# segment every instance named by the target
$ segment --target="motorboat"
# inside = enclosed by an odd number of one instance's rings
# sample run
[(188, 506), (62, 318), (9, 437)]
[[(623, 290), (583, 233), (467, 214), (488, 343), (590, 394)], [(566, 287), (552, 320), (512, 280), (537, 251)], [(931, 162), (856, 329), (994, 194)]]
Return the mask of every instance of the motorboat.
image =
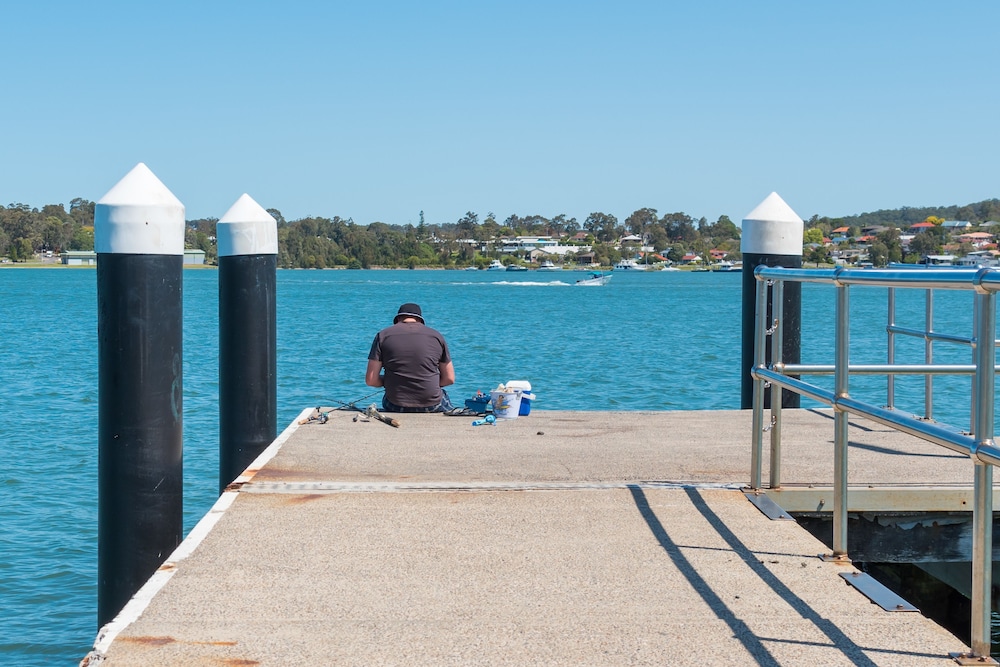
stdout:
[(499, 259), (493, 259), (487, 267), (486, 270), (491, 271), (501, 271), (506, 270), (506, 268)]
[(711, 272), (739, 272), (743, 266), (737, 266), (734, 262), (723, 260), (711, 266)]
[(552, 261), (548, 260), (544, 260), (541, 264), (537, 270), (541, 272), (544, 271), (558, 271), (562, 270), (562, 267), (555, 265)]
[(643, 271), (647, 270), (646, 265), (640, 264), (632, 258), (626, 258), (621, 260), (613, 265), (614, 270), (631, 271)]
[(506, 271), (511, 272), (517, 272), (528, 271), (528, 268), (522, 265), (514, 264), (510, 264), (506, 266)]
[(594, 271), (596, 272), (590, 272), (587, 277), (577, 280), (573, 285), (580, 286), (602, 286), (607, 284), (613, 276), (609, 273), (604, 273)]

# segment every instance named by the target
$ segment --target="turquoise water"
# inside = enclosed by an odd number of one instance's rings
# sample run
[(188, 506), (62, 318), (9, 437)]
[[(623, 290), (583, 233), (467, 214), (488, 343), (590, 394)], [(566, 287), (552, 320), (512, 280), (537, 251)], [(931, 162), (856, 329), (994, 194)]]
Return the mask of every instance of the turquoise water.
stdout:
[[(448, 390), (455, 401), (510, 379), (529, 380), (537, 397), (531, 409), (630, 410), (738, 409), (740, 401), (741, 279), (738, 274), (659, 272), (651, 274), (617, 273), (607, 287), (573, 287), (578, 273), (547, 274), (446, 271), (283, 271), (278, 272), (278, 388), (279, 432), (305, 407), (357, 399), (373, 391), (364, 385), (366, 357), (374, 332), (389, 323), (400, 302), (418, 302), (429, 324), (442, 331), (448, 340), (456, 366), (457, 384)], [(90, 647), (96, 633), (97, 394), (96, 321), (96, 275), (92, 269), (13, 269), (0, 271), (0, 444), (4, 453), (0, 489), (3, 523), (0, 532), (0, 665), (75, 665)], [(185, 531), (189, 530), (214, 502), (217, 493), (218, 435), (217, 273), (213, 270), (186, 270), (184, 277), (184, 369)], [(884, 362), (885, 289), (852, 289), (852, 362)], [(834, 290), (805, 284), (803, 291), (803, 362), (832, 363)], [(950, 293), (937, 296), (936, 329), (961, 335), (970, 333), (970, 295)], [(968, 421), (968, 406), (954, 397), (968, 395), (968, 379), (936, 382), (937, 418)], [(897, 322), (907, 326), (923, 326), (923, 292), (899, 298)], [(897, 381), (897, 406), (922, 411), (922, 379), (907, 378)], [(884, 403), (884, 380), (862, 379), (852, 385), (852, 394)], [(942, 347), (937, 359), (968, 363), (969, 350), (948, 352)], [(912, 363), (923, 359), (922, 341), (902, 345)]]

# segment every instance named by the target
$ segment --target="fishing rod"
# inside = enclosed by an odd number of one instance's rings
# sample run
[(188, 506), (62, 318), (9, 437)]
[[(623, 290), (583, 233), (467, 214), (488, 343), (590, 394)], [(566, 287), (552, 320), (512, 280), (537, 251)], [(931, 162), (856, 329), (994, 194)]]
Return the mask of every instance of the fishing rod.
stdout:
[(336, 409), (359, 409), (356, 404), (382, 393), (384, 389), (380, 389), (372, 393), (357, 399), (348, 403), (334, 399), (330, 401), (340, 405), (341, 407)]
[(330, 402), (337, 404), (342, 407), (336, 409), (352, 409), (396, 428), (400, 428), (400, 423), (395, 419), (382, 414), (376, 408), (374, 403), (365, 408), (359, 408), (356, 404), (380, 393), (381, 390), (348, 403), (335, 399), (330, 399)]
[(380, 414), (373, 403), (368, 409), (358, 408), (357, 403), (375, 396), (384, 390), (381, 389), (377, 391), (357, 399), (348, 403), (333, 398), (326, 402), (337, 403), (340, 407), (332, 408), (324, 411), (322, 405), (315, 408), (310, 416), (299, 421), (298, 424), (305, 424), (315, 421), (321, 424), (325, 424), (329, 419), (329, 412), (336, 410), (355, 410), (370, 417), (373, 417), (388, 424), (398, 427), (400, 425), (395, 420), (387, 418)]

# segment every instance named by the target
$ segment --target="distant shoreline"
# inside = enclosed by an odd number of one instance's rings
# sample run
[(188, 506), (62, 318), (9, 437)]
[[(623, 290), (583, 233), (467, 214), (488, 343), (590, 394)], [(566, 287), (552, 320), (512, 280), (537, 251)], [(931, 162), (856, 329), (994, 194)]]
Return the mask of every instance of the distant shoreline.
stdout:
[[(43, 262), (37, 261), (24, 262), (0, 263), (0, 270), (9, 269), (92, 269), (96, 268), (97, 264), (77, 264), (69, 265), (58, 262)], [(190, 265), (184, 265), (184, 269), (217, 269), (218, 267), (214, 265)]]

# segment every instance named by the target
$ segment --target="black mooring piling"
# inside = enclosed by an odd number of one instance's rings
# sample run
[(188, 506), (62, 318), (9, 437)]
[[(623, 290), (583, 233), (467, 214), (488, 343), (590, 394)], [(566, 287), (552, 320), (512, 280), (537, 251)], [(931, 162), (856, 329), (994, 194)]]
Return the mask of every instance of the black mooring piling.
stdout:
[(98, 627), (111, 621), (181, 541), (183, 528), (182, 351), (182, 292), (184, 207), (144, 165), (140, 163), (97, 203), (95, 210), (95, 245), (97, 256), (99, 412), (98, 417), (99, 464), (98, 537)]
[(277, 235), (276, 220), (245, 193), (218, 222), (217, 229), (219, 260), (219, 292), (220, 434), (219, 485), (220, 493), (254, 461), (257, 457), (277, 436), (276, 289)]
[[(753, 272), (760, 265), (791, 268), (802, 268), (802, 252), (803, 221), (776, 193), (772, 193), (742, 221), (741, 247), (743, 262), (742, 289), (742, 321), (741, 409), (752, 409), (753, 380), (750, 374), (754, 363), (756, 280)], [(801, 284), (797, 282), (785, 282), (783, 299), (782, 362), (799, 364), (801, 343)], [(781, 393), (781, 407), (796, 408), (800, 406), (800, 395), (794, 392), (785, 391)], [(767, 307), (768, 322), (772, 321), (772, 305), (769, 292)], [(765, 389), (764, 397), (765, 407), (770, 407), (770, 389)], [(770, 345), (765, 347), (766, 363), (772, 363)]]

